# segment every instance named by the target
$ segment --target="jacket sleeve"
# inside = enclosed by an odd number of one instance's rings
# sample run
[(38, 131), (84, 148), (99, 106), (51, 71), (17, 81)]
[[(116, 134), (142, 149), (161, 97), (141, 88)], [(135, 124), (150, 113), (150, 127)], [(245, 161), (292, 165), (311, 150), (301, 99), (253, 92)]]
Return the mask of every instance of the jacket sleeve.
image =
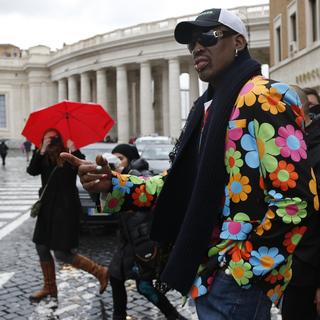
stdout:
[(34, 151), (28, 167), (27, 168), (27, 173), (33, 176), (35, 176), (41, 174), (41, 164), (43, 157), (40, 153), (38, 149)]
[(139, 210), (149, 210), (154, 204), (163, 186), (166, 173), (151, 177), (139, 177), (132, 175), (120, 174), (112, 171), (113, 176), (112, 179), (112, 190), (107, 193), (101, 193), (100, 198), (102, 211), (106, 213), (116, 213), (116, 212), (132, 210), (134, 211)]
[[(291, 269), (292, 255), (307, 228), (308, 220), (319, 208), (315, 177), (308, 161), (302, 125), (302, 114), (300, 110), (300, 101), (297, 95), (289, 86), (278, 83), (272, 83), (261, 94), (257, 95), (255, 104), (250, 106), (254, 109), (253, 118), (248, 125), (249, 133), (241, 138), (237, 146), (241, 152), (246, 151), (243, 161), (248, 168), (248, 173), (246, 177), (242, 176), (239, 180), (239, 185), (233, 184), (229, 188), (231, 201), (242, 201), (241, 197), (246, 197), (263, 192), (264, 198), (261, 204), (257, 203), (256, 207), (248, 208), (253, 215), (249, 216), (239, 212), (232, 219), (234, 224), (240, 221), (243, 234), (248, 234), (237, 241), (234, 241), (227, 255), (227, 267), (239, 285), (244, 286), (258, 281), (270, 298), (276, 303), (290, 280), (292, 273)], [(238, 200), (232, 191), (242, 183), (243, 191)], [(264, 210), (264, 216), (254, 215), (260, 209)], [(229, 225), (223, 225), (222, 230), (231, 230)], [(239, 269), (244, 271), (244, 277), (239, 278)], [(237, 180), (236, 175), (233, 180)], [(254, 177), (259, 178), (254, 181)]]

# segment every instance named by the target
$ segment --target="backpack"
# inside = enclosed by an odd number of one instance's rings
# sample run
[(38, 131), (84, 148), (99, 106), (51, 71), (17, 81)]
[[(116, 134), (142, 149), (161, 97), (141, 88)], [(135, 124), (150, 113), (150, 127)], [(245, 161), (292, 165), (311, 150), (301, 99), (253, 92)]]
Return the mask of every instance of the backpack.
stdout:
[(152, 221), (152, 213), (149, 211), (139, 211), (135, 212), (129, 211), (131, 212), (124, 212), (120, 214), (120, 222), (126, 238), (132, 249), (134, 256), (134, 276), (140, 280), (149, 280), (157, 278), (159, 273), (159, 248), (157, 243), (150, 238), (151, 225)]

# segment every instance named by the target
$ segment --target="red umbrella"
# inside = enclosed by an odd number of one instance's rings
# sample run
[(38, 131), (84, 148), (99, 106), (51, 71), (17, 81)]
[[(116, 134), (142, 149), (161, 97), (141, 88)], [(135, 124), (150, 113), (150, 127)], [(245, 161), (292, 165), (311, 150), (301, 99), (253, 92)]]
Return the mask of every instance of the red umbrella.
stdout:
[(49, 128), (53, 128), (58, 130), (61, 134), (65, 143), (70, 138), (74, 143), (77, 148), (96, 142), (101, 141), (104, 139), (108, 131), (112, 128), (114, 121), (101, 105), (90, 103), (83, 103), (67, 101), (63, 101), (54, 105), (35, 111), (30, 114), (22, 133), (26, 138), (38, 147), (40, 146), (44, 133)]

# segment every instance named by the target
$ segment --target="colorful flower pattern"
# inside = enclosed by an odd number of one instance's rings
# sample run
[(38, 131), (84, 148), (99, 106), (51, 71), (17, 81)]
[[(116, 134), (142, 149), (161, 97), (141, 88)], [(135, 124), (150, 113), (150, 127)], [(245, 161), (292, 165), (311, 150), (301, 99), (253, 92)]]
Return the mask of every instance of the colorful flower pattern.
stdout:
[(245, 201), (248, 197), (248, 195), (251, 191), (251, 187), (249, 183), (249, 179), (247, 176), (243, 176), (242, 177), (240, 173), (238, 173), (233, 176), (230, 177), (230, 181), (228, 187), (231, 201), (237, 203), (241, 201)]
[(314, 209), (318, 211), (319, 209), (319, 198), (317, 192), (317, 183), (315, 175), (313, 170), (311, 167), (311, 174), (312, 178), (309, 183), (309, 188), (314, 197), (313, 196), (313, 201)]
[(289, 223), (298, 224), (302, 221), (301, 220), (307, 216), (307, 210), (306, 212), (307, 203), (306, 201), (302, 201), (300, 198), (296, 197), (289, 200), (285, 200), (276, 204), (276, 206), (279, 208), (275, 211), (277, 215), (282, 218), (283, 222), (289, 224)]
[(118, 178), (112, 178), (112, 183), (113, 185), (115, 190), (119, 190), (121, 192), (130, 194), (130, 188), (134, 187), (133, 186), (133, 183), (130, 181), (129, 180), (128, 176), (124, 175), (122, 177)]
[(229, 267), (229, 269), (234, 278), (239, 285), (248, 285), (249, 283), (249, 279), (253, 277), (253, 272), (251, 271), (251, 267), (250, 263), (246, 262), (245, 262), (241, 258), (241, 260), (237, 262), (231, 261)]
[(153, 198), (153, 196), (146, 191), (146, 187), (145, 185), (141, 185), (137, 187), (136, 186), (134, 193), (133, 192), (132, 197), (134, 200), (134, 204), (139, 207), (149, 207), (151, 206), (151, 202)]
[(301, 158), (306, 159), (308, 154), (306, 153), (307, 147), (303, 137), (303, 134), (301, 130), (297, 130), (291, 125), (287, 125), (287, 126), (279, 128), (278, 132), (278, 136), (275, 141), (277, 146), (279, 146), (281, 155), (285, 158), (291, 157), (292, 160), (296, 162), (300, 161)]
[(264, 275), (273, 269), (285, 260), (284, 255), (280, 254), (278, 248), (272, 247), (274, 248), (269, 248), (265, 246), (261, 246), (257, 251), (254, 249), (251, 253), (251, 257), (249, 260), (250, 263), (253, 267), (253, 273), (256, 275)]
[(225, 160), (226, 168), (227, 172), (230, 174), (235, 174), (240, 172), (240, 169), (243, 165), (243, 161), (241, 158), (241, 154), (240, 152), (233, 149), (234, 148), (229, 148), (226, 152), (225, 156), (226, 162)]
[(295, 169), (294, 165), (283, 160), (281, 160), (278, 165), (277, 169), (274, 172), (270, 173), (270, 180), (272, 181), (272, 185), (276, 188), (280, 188), (281, 190), (286, 191), (290, 188), (295, 188), (296, 186), (296, 181), (298, 178), (298, 173), (294, 171)]
[(103, 207), (103, 211), (107, 213), (112, 213), (119, 212), (123, 203), (124, 203), (124, 197), (122, 192), (116, 189), (115, 188), (112, 192), (108, 193), (106, 199), (105, 203)]
[(262, 77), (255, 77), (247, 82), (243, 88), (242, 88), (236, 101), (236, 107), (239, 108), (243, 107), (244, 105), (249, 107), (254, 105), (259, 95), (267, 92), (268, 90), (265, 85), (266, 83), (267, 85), (268, 81)]
[(264, 94), (261, 94), (258, 99), (259, 103), (261, 103), (261, 106), (262, 110), (267, 111), (274, 115), (276, 115), (285, 111), (286, 110), (285, 105), (285, 104), (282, 100), (282, 95), (275, 87), (271, 87), (268, 93)]
[(275, 140), (274, 136), (276, 131), (272, 125), (268, 123), (264, 123), (260, 124), (257, 120), (254, 120), (255, 135), (256, 141), (258, 147), (258, 151), (261, 169), (264, 177), (266, 176), (266, 172), (272, 172), (276, 169), (278, 162), (276, 156), (280, 155), (280, 148), (275, 144)]
[(283, 242), (283, 244), (286, 248), (288, 252), (289, 253), (293, 253), (296, 247), (300, 241), (304, 233), (306, 232), (307, 228), (306, 226), (301, 226), (303, 227), (297, 227), (293, 228), (290, 232), (286, 233), (285, 238), (285, 239)]
[(247, 152), (245, 156), (245, 163), (251, 168), (258, 168), (260, 163), (259, 159), (259, 155), (257, 142), (255, 137), (254, 128), (254, 122), (252, 121), (248, 124), (248, 128), (249, 134), (244, 134), (241, 139), (241, 147)]
[[(296, 93), (286, 84), (279, 83), (257, 76), (247, 82), (240, 92), (229, 120), (226, 135), (225, 164), (228, 177), (226, 184), (224, 201), (221, 208), (222, 226), (217, 235), (211, 239), (208, 245), (208, 256), (204, 258), (190, 293), (193, 298), (206, 294), (214, 279), (214, 271), (208, 272), (208, 259), (217, 258), (217, 264), (225, 264), (239, 286), (246, 288), (253, 283), (260, 285), (269, 298), (277, 305), (292, 276), (292, 255), (306, 229), (307, 216), (313, 214), (319, 207), (315, 178), (306, 158), (306, 146), (303, 135), (301, 105)], [(121, 210), (148, 209), (154, 204), (161, 190), (165, 177), (161, 176), (153, 177), (148, 180), (136, 177), (123, 178), (114, 173), (113, 189), (106, 197), (106, 209), (116, 212)], [(184, 192), (182, 186), (177, 192)], [(133, 182), (133, 186), (125, 183)]]

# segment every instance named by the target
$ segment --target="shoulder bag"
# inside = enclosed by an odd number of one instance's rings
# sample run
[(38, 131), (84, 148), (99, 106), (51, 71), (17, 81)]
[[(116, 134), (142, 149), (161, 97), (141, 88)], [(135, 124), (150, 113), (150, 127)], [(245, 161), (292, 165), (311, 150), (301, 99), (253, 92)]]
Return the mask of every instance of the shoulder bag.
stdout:
[(49, 183), (52, 177), (54, 172), (56, 171), (57, 167), (58, 166), (55, 166), (51, 173), (45, 186), (39, 198), (32, 206), (30, 210), (30, 216), (34, 218), (38, 216), (41, 209), (42, 204), (42, 200), (47, 189)]

